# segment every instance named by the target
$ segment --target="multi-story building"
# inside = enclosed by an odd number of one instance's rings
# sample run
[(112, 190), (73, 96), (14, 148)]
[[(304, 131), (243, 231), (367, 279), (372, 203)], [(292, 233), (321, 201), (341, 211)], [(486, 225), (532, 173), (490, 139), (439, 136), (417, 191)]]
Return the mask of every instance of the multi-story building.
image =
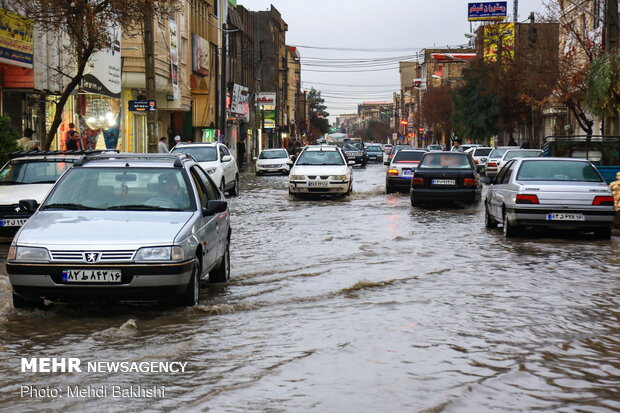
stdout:
[(298, 109), (301, 92), (301, 63), (299, 51), (296, 47), (287, 46), (287, 71), (286, 88), (285, 113), (285, 117), (284, 122), (285, 126), (288, 130), (287, 134), (288, 140), (299, 139), (300, 135), (300, 116), (298, 116)]

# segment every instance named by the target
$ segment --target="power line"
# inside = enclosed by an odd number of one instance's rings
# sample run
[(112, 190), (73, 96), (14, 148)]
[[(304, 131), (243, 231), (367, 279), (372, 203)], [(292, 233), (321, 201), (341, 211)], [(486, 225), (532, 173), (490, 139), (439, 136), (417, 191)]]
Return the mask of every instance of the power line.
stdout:
[(301, 81), (302, 84), (307, 83), (319, 85), (335, 86), (352, 87), (390, 87), (394, 86), (396, 87), (400, 87), (400, 84), (381, 84), (375, 85), (361, 84), (363, 85), (357, 84), (356, 85), (350, 84), (345, 84), (329, 83), (325, 83), (309, 81)]

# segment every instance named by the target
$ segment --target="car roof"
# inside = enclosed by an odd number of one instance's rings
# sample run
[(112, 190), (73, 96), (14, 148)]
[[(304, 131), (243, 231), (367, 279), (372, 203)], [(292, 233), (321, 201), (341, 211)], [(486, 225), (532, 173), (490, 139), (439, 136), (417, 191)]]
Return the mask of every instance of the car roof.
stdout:
[(205, 142), (195, 142), (189, 143), (185, 142), (181, 142), (177, 144), (171, 149), (174, 149), (180, 147), (202, 147), (200, 146), (207, 147), (214, 147), (222, 143), (216, 142), (211, 142), (213, 143)]
[(27, 156), (14, 158), (11, 160), (15, 162), (34, 161), (42, 161), (46, 160), (55, 161), (60, 161), (64, 160), (69, 161), (74, 161), (83, 155), (40, 155), (38, 156)]
[(425, 153), (429, 152), (423, 149), (402, 149), (398, 151), (400, 152), (398, 153), (403, 152), (417, 152)]
[(310, 145), (305, 147), (304, 146), (304, 150), (313, 151), (339, 151), (339, 147), (332, 145)]
[(537, 162), (546, 161), (552, 160), (550, 161), (564, 161), (585, 162), (589, 163), (591, 162), (586, 159), (581, 158), (563, 157), (526, 157), (522, 158), (513, 158), (516, 160), (526, 161), (528, 162), (533, 161)]
[(287, 150), (284, 148), (268, 148), (270, 149), (265, 149), (261, 150), (261, 152), (272, 151), (276, 151)]
[(179, 154), (165, 153), (115, 153), (113, 154), (100, 154), (88, 157), (83, 156), (75, 162), (75, 166), (80, 167), (82, 166), (87, 167), (134, 167), (181, 168), (187, 161), (197, 163), (191, 155), (183, 153)]

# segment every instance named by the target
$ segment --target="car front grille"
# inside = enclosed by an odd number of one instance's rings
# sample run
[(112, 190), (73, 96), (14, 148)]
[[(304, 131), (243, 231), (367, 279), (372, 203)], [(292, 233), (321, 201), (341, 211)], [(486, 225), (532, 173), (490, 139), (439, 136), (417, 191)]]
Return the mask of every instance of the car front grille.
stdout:
[(130, 261), (134, 255), (135, 250), (124, 250), (102, 251), (98, 251), (94, 250), (82, 251), (68, 251), (54, 250), (50, 251), (52, 260), (59, 261), (86, 262), (83, 254), (93, 252), (101, 254), (96, 262)]

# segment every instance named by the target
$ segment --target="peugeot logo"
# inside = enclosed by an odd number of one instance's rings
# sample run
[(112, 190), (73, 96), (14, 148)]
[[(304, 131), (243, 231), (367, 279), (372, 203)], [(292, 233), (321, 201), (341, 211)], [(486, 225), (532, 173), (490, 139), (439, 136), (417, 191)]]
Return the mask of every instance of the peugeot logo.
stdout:
[(99, 258), (100, 254), (99, 252), (86, 252), (85, 251), (84, 256), (85, 261), (90, 263), (97, 262)]

